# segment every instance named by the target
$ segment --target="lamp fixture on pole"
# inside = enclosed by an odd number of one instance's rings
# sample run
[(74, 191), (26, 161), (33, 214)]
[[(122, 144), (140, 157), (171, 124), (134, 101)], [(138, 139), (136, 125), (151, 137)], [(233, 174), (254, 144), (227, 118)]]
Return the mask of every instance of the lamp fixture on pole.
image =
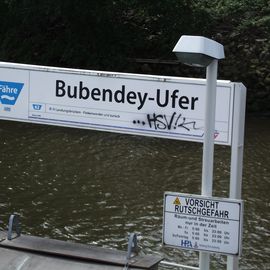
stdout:
[[(180, 62), (191, 66), (200, 67), (206, 67), (206, 97), (205, 112), (204, 133), (203, 154), (202, 177), (202, 181), (201, 194), (207, 196), (212, 196), (213, 177), (214, 147), (215, 118), (216, 100), (216, 90), (217, 78), (218, 60), (225, 58), (224, 53), (224, 47), (219, 43), (207, 38), (199, 36), (188, 36), (184, 35), (179, 40), (173, 50)], [(200, 270), (209, 270), (210, 264), (210, 258), (209, 253), (204, 252), (200, 252)]]

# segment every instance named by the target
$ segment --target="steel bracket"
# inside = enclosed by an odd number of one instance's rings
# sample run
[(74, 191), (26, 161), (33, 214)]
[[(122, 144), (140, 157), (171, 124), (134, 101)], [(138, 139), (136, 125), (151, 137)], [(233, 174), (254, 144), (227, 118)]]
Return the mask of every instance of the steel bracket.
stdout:
[[(9, 240), (11, 240), (20, 236), (21, 234), (21, 228), (19, 220), (19, 216), (15, 214), (11, 214), (13, 215), (10, 215), (8, 227), (7, 238)], [(15, 230), (16, 234), (16, 236), (15, 237), (11, 237), (13, 236), (13, 230)]]

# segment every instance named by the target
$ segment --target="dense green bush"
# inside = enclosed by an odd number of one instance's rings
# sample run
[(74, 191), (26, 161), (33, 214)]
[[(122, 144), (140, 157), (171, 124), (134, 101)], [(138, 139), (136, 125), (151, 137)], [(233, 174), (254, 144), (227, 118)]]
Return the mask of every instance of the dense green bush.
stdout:
[(0, 55), (2, 61), (8, 61), (47, 65), (131, 72), (144, 72), (169, 75), (194, 76), (200, 76), (204, 75), (201, 70), (191, 69), (181, 65), (139, 65), (134, 63), (135, 58), (176, 59), (171, 52), (174, 45), (182, 34), (203, 35), (214, 39), (225, 45), (226, 59), (220, 63), (219, 78), (241, 81), (248, 87), (248, 111), (270, 111), (270, 45), (269, 41), (270, 31), (270, 6), (267, 0), (203, 0), (199, 1), (191, 0), (164, 0), (160, 1), (152, 0), (145, 1), (135, 0), (108, 0), (98, 1), (82, 0), (78, 1), (64, 0), (0, 0), (0, 14), (1, 18), (0, 31), (1, 38)]

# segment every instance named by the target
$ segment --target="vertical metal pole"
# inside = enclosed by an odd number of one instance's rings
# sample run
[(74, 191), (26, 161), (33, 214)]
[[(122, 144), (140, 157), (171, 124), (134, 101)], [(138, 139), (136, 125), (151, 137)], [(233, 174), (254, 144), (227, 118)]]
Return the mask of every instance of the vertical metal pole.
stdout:
[[(246, 94), (246, 90), (242, 84), (242, 88), (239, 84), (235, 85), (234, 94), (235, 104), (234, 108), (233, 123), (233, 129), (231, 151), (231, 160), (230, 183), (230, 193), (229, 197), (233, 199), (241, 199), (242, 176), (243, 160), (244, 138), (245, 111)], [(228, 256), (227, 261), (227, 270), (238, 270), (239, 266), (238, 257)]]
[[(207, 196), (212, 196), (213, 178), (213, 173), (214, 151), (214, 142), (215, 120), (216, 98), (217, 69), (218, 67), (218, 60), (213, 60), (209, 66), (207, 66), (206, 80), (206, 90), (205, 113), (204, 133), (203, 154), (202, 177), (202, 185), (201, 194)], [(200, 252), (200, 260), (199, 264), (200, 266), (200, 270), (210, 270), (210, 257), (209, 253), (204, 252)]]

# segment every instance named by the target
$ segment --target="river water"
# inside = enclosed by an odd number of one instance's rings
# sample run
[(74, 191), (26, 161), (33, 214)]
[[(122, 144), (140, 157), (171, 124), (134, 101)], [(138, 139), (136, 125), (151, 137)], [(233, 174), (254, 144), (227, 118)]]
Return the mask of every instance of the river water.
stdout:
[[(23, 233), (126, 250), (128, 233), (136, 231), (139, 235), (139, 244), (141, 254), (158, 254), (164, 256), (166, 260), (198, 266), (198, 253), (162, 247), (162, 221), (163, 195), (165, 191), (200, 194), (202, 148), (202, 144), (196, 143), (85, 130), (0, 121), (0, 149), (0, 220), (4, 222), (0, 227), (5, 228), (10, 213), (18, 213), (21, 217)], [(247, 118), (246, 126), (243, 179), (244, 218), (243, 251), (240, 261), (240, 269), (270, 269), (270, 213), (269, 209), (270, 173), (270, 118)], [(215, 146), (215, 158), (214, 189), (213, 196), (228, 197), (230, 161), (230, 148), (225, 146)], [(226, 257), (222, 255), (212, 255), (212, 269), (225, 269)]]

